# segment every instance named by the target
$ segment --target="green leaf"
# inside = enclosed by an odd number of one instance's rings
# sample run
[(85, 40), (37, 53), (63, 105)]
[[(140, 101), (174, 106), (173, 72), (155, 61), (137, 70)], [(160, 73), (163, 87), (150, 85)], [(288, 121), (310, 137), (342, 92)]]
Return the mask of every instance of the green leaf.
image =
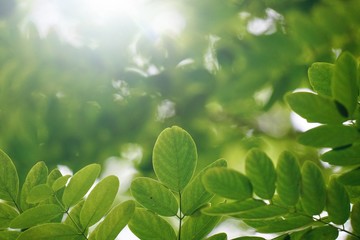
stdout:
[(196, 146), (190, 135), (184, 130), (178, 127), (174, 126), (162, 131), (158, 137), (153, 150), (153, 168), (159, 180), (171, 189), (177, 192), (181, 192), (188, 183), (192, 177), (197, 163), (197, 153)]
[(227, 240), (227, 234), (225, 233), (220, 233), (213, 235), (205, 239), (208, 240)]
[(0, 231), (0, 240), (16, 240), (20, 234), (20, 232), (16, 231), (10, 231), (6, 230), (4, 231)]
[(253, 149), (248, 154), (246, 158), (246, 163), (245, 168), (247, 177), (249, 178), (253, 187), (255, 194), (261, 198), (266, 199), (270, 199), (273, 197), (275, 190), (276, 174), (274, 166), (271, 159), (263, 152), (261, 150)]
[(133, 215), (135, 208), (135, 201), (129, 200), (120, 204), (119, 204), (113, 208), (105, 218), (95, 229), (90, 235), (89, 240), (113, 240), (128, 223)]
[(48, 174), (48, 170), (44, 162), (38, 162), (31, 168), (28, 174), (22, 187), (20, 199), (20, 206), (23, 212), (24, 211), (35, 205), (27, 203), (28, 194), (29, 195), (31, 190), (36, 186), (41, 184), (45, 184), (47, 180)]
[(206, 235), (210, 233), (217, 224), (219, 221), (221, 217), (215, 216), (210, 216), (202, 214), (199, 210), (192, 215), (186, 218), (183, 225), (182, 224), (181, 233), (181, 239), (188, 240), (194, 240), (203, 239)]
[(357, 168), (340, 175), (338, 180), (343, 184), (345, 185), (352, 186), (359, 186), (360, 184), (360, 168)]
[(190, 215), (196, 211), (198, 209), (209, 201), (215, 195), (210, 193), (205, 189), (205, 188), (201, 180), (205, 172), (209, 169), (215, 167), (227, 167), (227, 163), (225, 159), (220, 159), (216, 161), (209, 165), (201, 171), (199, 173), (185, 188), (182, 194), (181, 198), (182, 212), (186, 215)]
[(51, 185), (54, 192), (55, 192), (65, 187), (67, 182), (68, 182), (68, 179), (72, 176), (68, 175), (64, 175), (66, 176), (62, 176), (55, 180), (52, 185)]
[(34, 187), (33, 187), (28, 195), (27, 199), (27, 203), (31, 204), (35, 204), (43, 201), (51, 197), (53, 193), (53, 190), (46, 184), (40, 184)]
[(280, 207), (275, 205), (265, 205), (242, 212), (239, 213), (235, 215), (233, 215), (233, 217), (243, 219), (241, 220), (248, 219), (261, 219), (272, 218), (278, 216), (286, 215), (289, 211), (287, 208)]
[(100, 220), (107, 212), (110, 208), (113, 203), (118, 191), (119, 187), (119, 179), (115, 176), (108, 176), (100, 181), (94, 188), (86, 199), (80, 213), (80, 221), (82, 226), (87, 227), (91, 226)]
[(81, 209), (82, 209), (84, 204), (84, 200), (83, 200), (79, 202), (71, 209), (71, 211), (67, 213), (68, 215), (64, 222), (64, 224), (68, 225), (76, 229), (82, 230), (80, 231), (82, 232), (87, 232), (88, 229), (81, 225), (80, 220), (80, 215)]
[(61, 172), (57, 169), (53, 169), (49, 174), (47, 178), (47, 182), (46, 182), (49, 186), (53, 186), (52, 185), (58, 178), (62, 177), (62, 176)]
[(78, 171), (70, 180), (68, 186), (66, 187), (64, 191), (62, 200), (68, 209), (69, 208), (74, 205), (82, 199), (82, 198), (88, 191), (95, 181), (98, 176), (100, 172), (101, 168), (99, 164), (91, 164), (87, 166)]
[(131, 185), (131, 192), (133, 196), (140, 204), (146, 208), (155, 212), (160, 215), (167, 216), (175, 216), (178, 211), (178, 204), (177, 200), (172, 192), (167, 188), (159, 182), (149, 178), (141, 177), (134, 180)]
[(304, 240), (336, 240), (338, 236), (338, 229), (332, 226), (321, 226), (323, 227), (318, 227), (306, 232), (301, 239)]
[(0, 150), (0, 199), (11, 201), (15, 203), (17, 200), (17, 198), (19, 190), (19, 180), (17, 172), (15, 166), (12, 161), (7, 154)]
[(359, 235), (360, 233), (360, 202), (356, 202), (352, 207), (351, 216), (350, 214), (351, 224), (352, 228), (354, 232), (355, 233)]
[(138, 238), (143, 239), (171, 240), (177, 240), (174, 230), (170, 224), (162, 218), (150, 211), (143, 209), (137, 208), (133, 216), (128, 225), (130, 229)]
[(314, 163), (310, 161), (306, 161), (302, 167), (302, 182), (301, 203), (303, 208), (306, 213), (310, 215), (317, 215), (321, 213), (325, 206), (326, 196), (326, 189), (324, 179), (322, 175), (321, 171), (318, 166)]
[(346, 191), (344, 186), (340, 183), (338, 181), (334, 176), (330, 180), (328, 187), (327, 192), (326, 211), (327, 210), (330, 221), (331, 221), (336, 224), (341, 225), (345, 223), (348, 219), (350, 215), (350, 200), (347, 192)]
[(67, 225), (59, 223), (49, 223), (37, 226), (36, 226), (27, 230), (20, 235), (17, 240), (72, 240), (76, 239), (79, 235), (79, 233), (73, 228)]
[(231, 240), (265, 240), (265, 239), (261, 237), (247, 236), (243, 236), (241, 237), (234, 238)]
[(313, 63), (309, 69), (308, 70), (308, 75), (310, 83), (313, 88), (317, 93), (331, 97), (332, 96), (331, 85), (331, 80), (333, 75), (334, 69), (334, 64), (319, 62), (317, 63)]
[(298, 215), (289, 214), (288, 216), (284, 216), (277, 218), (272, 219), (256, 220), (244, 220), (245, 223), (250, 226), (256, 228), (257, 232), (262, 233), (274, 233), (287, 231), (292, 230), (303, 227), (313, 222), (312, 218), (310, 217)]
[(209, 207), (204, 208), (201, 210), (204, 214), (211, 215), (232, 215), (237, 214), (241, 212), (247, 211), (252, 209), (261, 207), (266, 205), (263, 201), (252, 199), (248, 199), (244, 201), (239, 201), (228, 203), (221, 203), (217, 205)]
[(357, 105), (358, 90), (357, 81), (357, 68), (358, 64), (355, 58), (350, 54), (345, 52), (340, 55), (336, 61), (335, 66), (334, 72), (332, 80), (332, 94), (334, 98), (346, 108), (348, 117), (352, 115)]
[(207, 191), (221, 196), (225, 198), (237, 200), (244, 200), (252, 196), (252, 187), (250, 182), (248, 178), (244, 175), (237, 171), (231, 169), (221, 168), (212, 168), (207, 170), (204, 174), (202, 178), (203, 183)]
[(355, 127), (340, 125), (323, 125), (318, 127), (311, 129), (304, 133), (300, 135), (298, 141), (302, 144), (320, 148), (323, 147), (335, 148), (345, 146), (351, 144), (357, 140), (359, 135)]
[(25, 211), (21, 214), (15, 218), (13, 220), (10, 224), (11, 229), (12, 228), (17, 228), (24, 229), (29, 228), (42, 223), (45, 223), (63, 214), (63, 210), (60, 206), (53, 204), (43, 204), (45, 205), (40, 205), (29, 209)]
[(360, 156), (359, 154), (360, 150), (360, 146), (359, 144), (353, 145), (353, 146), (342, 149), (336, 149), (329, 151), (325, 153), (321, 156), (321, 160), (322, 160), (329, 163), (330, 164), (340, 166), (344, 166), (355, 165), (360, 164)]
[(292, 206), (296, 205), (299, 199), (300, 195), (301, 178), (301, 174), (297, 159), (289, 152), (286, 151), (281, 154), (277, 163), (276, 172), (277, 170), (277, 192), (279, 197), (283, 204), (287, 206)]
[(0, 229), (4, 229), (8, 228), (10, 223), (13, 219), (19, 215), (19, 213), (12, 207), (5, 203), (1, 202), (0, 203)]
[(334, 101), (331, 98), (307, 92), (297, 92), (286, 95), (286, 100), (290, 106), (292, 110), (305, 119), (309, 122), (317, 122), (322, 123), (335, 124), (344, 122), (348, 118), (346, 118), (339, 113), (338, 108)]

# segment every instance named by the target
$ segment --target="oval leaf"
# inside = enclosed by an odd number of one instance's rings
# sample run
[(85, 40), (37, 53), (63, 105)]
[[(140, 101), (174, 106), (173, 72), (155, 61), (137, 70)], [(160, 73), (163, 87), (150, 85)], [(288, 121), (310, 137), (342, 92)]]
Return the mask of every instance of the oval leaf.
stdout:
[(53, 191), (55, 192), (61, 189), (67, 185), (65, 184), (69, 181), (67, 180), (72, 176), (68, 175), (64, 175), (66, 176), (62, 176), (56, 179), (51, 186), (52, 186)]
[(276, 169), (277, 173), (277, 192), (281, 202), (287, 206), (292, 206), (296, 205), (299, 199), (300, 195), (301, 178), (301, 174), (297, 159), (289, 152), (283, 152), (280, 156), (277, 165)]
[(45, 200), (51, 197), (53, 193), (52, 189), (46, 184), (40, 184), (32, 188), (27, 198), (27, 203), (31, 204), (35, 204)]
[(128, 225), (130, 229), (138, 238), (143, 239), (171, 240), (177, 240), (174, 230), (169, 223), (154, 213), (144, 209), (137, 208), (133, 216)]
[(321, 160), (322, 160), (329, 163), (330, 164), (340, 166), (344, 166), (355, 165), (360, 164), (360, 153), (359, 155), (360, 150), (360, 146), (359, 144), (353, 145), (353, 146), (342, 149), (336, 149), (329, 151), (325, 153), (321, 156)]
[(72, 240), (78, 237), (79, 237), (79, 233), (73, 228), (67, 225), (59, 223), (48, 223), (42, 225), (36, 226), (27, 230), (20, 235), (17, 240), (68, 240)]
[(78, 229), (82, 232), (87, 232), (88, 228), (85, 228), (81, 225), (80, 220), (80, 213), (82, 208), (84, 204), (84, 200), (78, 202), (71, 210), (70, 212), (66, 212), (67, 214), (67, 216), (64, 222), (64, 224), (68, 225), (76, 229)]
[(0, 199), (11, 201), (15, 203), (17, 200), (17, 198), (19, 190), (19, 181), (18, 174), (16, 170), (15, 166), (9, 156), (1, 150), (0, 151)]
[(42, 223), (45, 223), (63, 214), (63, 210), (59, 205), (51, 204), (43, 204), (45, 205), (40, 205), (33, 208), (31, 208), (25, 211), (20, 215), (13, 219), (13, 220), (10, 224), (11, 229), (12, 228), (17, 228), (24, 229), (32, 227)]
[(336, 240), (339, 232), (338, 229), (332, 226), (325, 226), (321, 227), (318, 227), (311, 230), (305, 233), (301, 239), (304, 240)]
[(318, 166), (314, 163), (310, 161), (306, 161), (302, 168), (302, 183), (301, 200), (302, 206), (305, 212), (310, 215), (317, 215), (321, 213), (325, 206), (326, 196), (326, 189), (324, 180), (321, 171)]
[(123, 203), (119, 204), (110, 211), (105, 218), (96, 228), (90, 235), (89, 240), (111, 240), (115, 239), (122, 229), (127, 225), (133, 214), (135, 210), (135, 201), (130, 200)]
[(225, 233), (220, 233), (216, 234), (205, 239), (208, 240), (227, 240), (227, 234)]
[(98, 176), (100, 172), (101, 168), (99, 164), (92, 164), (83, 168), (76, 173), (70, 180), (68, 185), (65, 189), (64, 191), (62, 200), (66, 207), (69, 208), (74, 205), (82, 199), (82, 198), (88, 191), (95, 181)]
[(118, 191), (119, 185), (119, 179), (115, 176), (108, 176), (100, 181), (94, 188), (86, 199), (80, 213), (80, 221), (82, 226), (87, 227), (91, 226), (101, 219), (107, 212), (113, 203)]
[(280, 207), (275, 205), (265, 205), (242, 212), (239, 213), (233, 216), (237, 218), (244, 219), (260, 219), (273, 218), (273, 217), (286, 215), (289, 211), (287, 208)]
[(334, 64), (319, 62), (311, 65), (311, 66), (308, 70), (308, 75), (310, 83), (313, 89), (318, 93), (327, 96), (331, 97), (332, 95), (331, 85), (331, 81), (334, 70)]
[(177, 200), (172, 192), (167, 188), (159, 182), (149, 178), (142, 177), (134, 180), (131, 185), (131, 192), (134, 198), (142, 205), (150, 210), (155, 212), (160, 215), (167, 216), (175, 216), (178, 211), (178, 204)]
[(223, 159), (219, 159), (208, 166), (201, 171), (185, 188), (181, 197), (182, 212), (186, 215), (190, 215), (196, 211), (199, 208), (208, 202), (214, 195), (214, 194), (207, 192), (201, 180), (205, 172), (209, 169), (215, 167), (225, 167), (227, 166), (227, 162)]
[(338, 180), (334, 177), (333, 176), (330, 180), (329, 185), (327, 191), (327, 196), (326, 207), (329, 217), (330, 221), (331, 221), (336, 224), (341, 225), (345, 223), (348, 219), (350, 214), (350, 200), (347, 192), (346, 191), (344, 186), (338, 182)]
[(247, 155), (245, 168), (247, 177), (249, 178), (252, 184), (255, 194), (261, 198), (266, 199), (270, 199), (273, 197), (275, 190), (276, 174), (274, 166), (272, 160), (263, 152), (259, 150), (255, 149), (250, 151), (248, 155)]
[(250, 182), (248, 178), (239, 172), (231, 169), (221, 168), (214, 168), (207, 170), (202, 178), (203, 183), (207, 191), (221, 196), (225, 198), (237, 200), (244, 200), (252, 196), (252, 187)]
[(352, 207), (351, 216), (351, 225), (353, 229), (354, 233), (360, 235), (360, 202), (356, 202)]
[(1, 202), (0, 203), (0, 229), (4, 229), (8, 228), (11, 221), (19, 215), (19, 213), (12, 207), (5, 203)]
[(208, 207), (201, 209), (202, 212), (208, 215), (233, 215), (256, 208), (267, 205), (262, 201), (253, 199), (248, 199), (244, 201), (239, 201), (228, 203), (222, 203), (214, 206)]
[(338, 180), (343, 184), (345, 185), (352, 186), (359, 186), (360, 184), (360, 168), (356, 168), (341, 175)]
[(192, 177), (197, 163), (197, 153), (196, 146), (190, 135), (184, 130), (178, 127), (174, 126), (166, 129), (160, 133), (154, 147), (153, 154), (153, 166), (155, 173), (160, 181), (163, 183), (169, 188), (177, 192), (181, 192), (188, 183)]

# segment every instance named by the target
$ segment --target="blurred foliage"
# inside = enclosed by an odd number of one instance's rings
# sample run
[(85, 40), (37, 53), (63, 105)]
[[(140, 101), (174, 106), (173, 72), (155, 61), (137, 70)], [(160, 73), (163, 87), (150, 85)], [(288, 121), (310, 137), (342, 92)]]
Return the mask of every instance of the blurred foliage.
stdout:
[[(350, 51), (356, 56), (360, 55), (359, 39), (360, 5), (356, 0), (280, 0), (232, 0), (211, 2), (203, 0), (178, 2), (175, 7), (181, 12), (187, 24), (180, 34), (157, 34), (148, 29), (145, 22), (141, 24), (125, 15), (114, 16), (106, 25), (97, 25), (96, 18), (81, 10), (81, 1), (53, 1), (64, 16), (63, 23), (75, 22), (73, 38), (69, 40), (54, 26), (46, 34), (29, 20), (33, 5), (24, 1), (0, 0), (0, 148), (9, 154), (18, 167), (21, 177), (37, 161), (44, 160), (50, 168), (58, 164), (64, 164), (75, 170), (93, 162), (101, 162), (112, 156), (120, 156), (123, 148), (129, 143), (139, 144), (143, 151), (143, 158), (137, 167), (145, 173), (151, 170), (151, 151), (157, 135), (167, 126), (179, 125), (191, 133), (198, 146), (200, 168), (214, 159), (225, 157), (233, 164), (241, 164), (239, 154), (253, 147), (260, 147), (276, 156), (284, 149), (293, 150), (301, 160), (316, 159), (317, 154), (314, 149), (304, 147), (296, 143), (296, 133), (289, 122), (289, 109), (282, 100), (285, 93), (300, 87), (308, 87), (307, 70), (311, 63), (318, 61), (333, 62), (340, 51)], [(147, 4), (155, 9), (170, 3), (163, 0), (149, 0)], [(263, 29), (253, 27), (260, 23)]]

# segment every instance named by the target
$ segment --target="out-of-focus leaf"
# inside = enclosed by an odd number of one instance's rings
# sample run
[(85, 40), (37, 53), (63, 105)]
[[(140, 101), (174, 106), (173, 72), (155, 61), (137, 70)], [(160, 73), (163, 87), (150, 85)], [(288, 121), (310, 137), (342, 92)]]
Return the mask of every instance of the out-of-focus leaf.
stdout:
[(353, 229), (354, 233), (359, 234), (360, 234), (360, 202), (356, 202), (352, 207), (352, 209), (350, 217), (351, 221), (351, 225)]
[(80, 221), (82, 226), (86, 227), (90, 227), (101, 219), (107, 212), (113, 203), (118, 191), (119, 185), (119, 179), (115, 176), (108, 176), (100, 181), (94, 188), (86, 199), (80, 213)]
[(4, 229), (8, 228), (11, 221), (19, 215), (19, 213), (12, 207), (5, 203), (1, 202), (0, 203), (0, 229)]
[(304, 240), (336, 240), (339, 232), (338, 229), (332, 226), (321, 226), (323, 227), (318, 227), (306, 232), (302, 237), (301, 239)]
[(34, 187), (33, 187), (28, 195), (27, 199), (27, 203), (34, 204), (38, 203), (47, 199), (51, 197), (53, 193), (52, 189), (46, 184), (40, 184)]
[(306, 161), (302, 167), (302, 181), (301, 202), (302, 206), (305, 212), (310, 215), (316, 215), (321, 213), (325, 206), (326, 196), (326, 189), (324, 179), (322, 175), (321, 171), (318, 166), (314, 163), (310, 161)]
[(289, 211), (288, 209), (274, 205), (264, 205), (266, 206), (262, 206), (245, 211), (239, 213), (235, 215), (232, 215), (236, 218), (245, 219), (260, 219), (273, 218), (273, 217), (286, 215)]
[(90, 235), (89, 240), (113, 240), (128, 223), (132, 216), (135, 210), (135, 202), (131, 200), (121, 203), (116, 206), (107, 214), (105, 218), (95, 229)]
[(29, 229), (22, 233), (21, 234), (18, 238), (18, 240), (73, 240), (78, 238), (80, 233), (78, 233), (75, 229), (70, 226), (60, 223), (46, 223), (48, 224), (39, 225)]
[(175, 216), (178, 211), (178, 204), (177, 200), (172, 192), (158, 181), (148, 178), (143, 177), (133, 180), (131, 186), (131, 192), (134, 198), (142, 205), (150, 210), (155, 212), (160, 215), (167, 216)]
[(212, 168), (207, 170), (204, 174), (202, 178), (203, 183), (207, 191), (221, 196), (225, 198), (237, 200), (244, 200), (252, 196), (252, 187), (250, 182), (248, 178), (244, 175), (237, 171), (231, 169), (221, 168)]
[(327, 97), (306, 92), (297, 92), (286, 95), (286, 100), (290, 106), (292, 110), (304, 118), (309, 122), (315, 122), (333, 124), (337, 124), (346, 121), (346, 118), (339, 113), (337, 107), (335, 103), (332, 99)]
[(171, 189), (177, 192), (181, 192), (188, 183), (192, 177), (197, 163), (197, 151), (195, 143), (189, 133), (182, 129), (176, 126), (173, 126), (162, 131), (158, 137), (153, 150), (153, 168), (159, 180)]
[(294, 206), (298, 202), (300, 194), (301, 179), (301, 175), (300, 168), (298, 164), (297, 159), (289, 152), (283, 152), (280, 156), (277, 165), (276, 169), (277, 173), (277, 192), (279, 197), (284, 204), (288, 206)]
[(345, 223), (348, 219), (350, 215), (350, 200), (347, 192), (344, 186), (340, 183), (338, 181), (334, 176), (330, 180), (327, 191), (326, 210), (327, 210), (330, 221), (338, 225), (341, 225)]
[(338, 180), (343, 184), (345, 185), (354, 186), (359, 186), (360, 184), (360, 168), (357, 168), (340, 175)]
[(181, 231), (181, 239), (188, 240), (186, 239), (193, 240), (201, 239), (203, 238), (212, 231), (219, 221), (221, 217), (217, 216), (210, 216), (203, 214), (199, 211), (197, 211), (192, 215), (188, 217), (187, 217), (182, 226)]
[(68, 185), (65, 189), (63, 195), (62, 201), (66, 206), (68, 208), (74, 205), (79, 201), (82, 199), (82, 198), (88, 191), (95, 181), (98, 176), (100, 172), (101, 168), (99, 164), (91, 164), (87, 166), (78, 171), (70, 180)]
[(60, 206), (53, 204), (43, 204), (45, 205), (40, 205), (29, 209), (25, 211), (21, 214), (19, 215), (11, 221), (10, 226), (12, 228), (17, 228), (24, 229), (32, 227), (42, 223), (45, 223), (63, 214), (63, 210)]
[(64, 175), (66, 176), (62, 176), (55, 180), (53, 184), (52, 183), (52, 188), (54, 192), (55, 192), (61, 189), (65, 186), (68, 181), (68, 179), (72, 176), (68, 175)]
[(185, 188), (183, 192), (181, 197), (182, 205), (182, 212), (186, 215), (190, 215), (196, 210), (200, 207), (207, 203), (214, 195), (214, 194), (209, 193), (205, 188), (202, 182), (202, 177), (207, 170), (214, 167), (225, 167), (227, 166), (227, 162), (223, 159), (219, 159), (208, 166), (201, 171)]
[(356, 60), (352, 55), (347, 52), (343, 52), (336, 60), (334, 72), (332, 80), (332, 94), (335, 99), (346, 108), (347, 112), (347, 116), (351, 116), (353, 113), (358, 103), (357, 100), (358, 95), (357, 76), (357, 68), (358, 64)]
[(340, 125), (324, 125), (311, 129), (304, 133), (300, 135), (298, 141), (302, 144), (316, 147), (320, 148), (322, 147), (335, 148), (345, 146), (351, 144), (356, 141), (359, 135), (355, 127)]
[(5, 231), (0, 231), (0, 240), (16, 240), (20, 234), (22, 232), (15, 231), (3, 230)]
[(228, 203), (221, 203), (217, 205), (209, 207), (203, 208), (201, 211), (206, 214), (211, 215), (232, 215), (237, 214), (241, 212), (247, 211), (252, 209), (261, 207), (266, 205), (263, 201), (252, 199), (248, 199), (244, 201), (239, 201)]
[(313, 88), (317, 93), (331, 97), (332, 95), (331, 85), (331, 81), (334, 70), (334, 64), (319, 62), (315, 63), (314, 62), (308, 70), (308, 75), (310, 83)]
[(0, 199), (6, 200), (9, 201), (16, 202), (19, 190), (19, 180), (16, 168), (9, 156), (1, 150), (0, 151)]
[(135, 212), (128, 225), (130, 229), (138, 238), (143, 239), (148, 239), (169, 240), (177, 240), (176, 235), (171, 225), (166, 221), (154, 213), (144, 209), (136, 208)]
[(25, 181), (22, 187), (20, 199), (20, 206), (22, 211), (24, 211), (28, 209), (32, 206), (34, 205), (27, 203), (27, 199), (29, 195), (31, 190), (36, 186), (41, 184), (45, 184), (47, 180), (48, 174), (48, 170), (44, 162), (39, 162), (33, 166), (30, 170), (26, 177)]
[(330, 164), (340, 166), (344, 166), (355, 165), (360, 164), (360, 156), (359, 154), (360, 150), (360, 146), (359, 144), (355, 144), (351, 146), (343, 149), (335, 149), (327, 152), (322, 155), (321, 158), (322, 160), (327, 162)]
[(275, 191), (276, 174), (274, 166), (271, 159), (263, 152), (260, 150), (255, 149), (250, 151), (248, 155), (247, 155), (245, 168), (247, 177), (249, 178), (253, 187), (255, 194), (264, 199), (271, 199)]
[(227, 240), (227, 234), (225, 233), (220, 233), (213, 235), (205, 239), (208, 240)]

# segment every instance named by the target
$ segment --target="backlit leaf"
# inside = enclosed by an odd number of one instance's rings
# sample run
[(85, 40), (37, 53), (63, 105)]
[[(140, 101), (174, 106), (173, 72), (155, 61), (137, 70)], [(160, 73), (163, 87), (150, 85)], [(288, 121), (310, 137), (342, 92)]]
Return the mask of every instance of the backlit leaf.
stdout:
[(62, 200), (63, 202), (66, 206), (68, 208), (74, 205), (79, 201), (82, 199), (82, 198), (88, 191), (95, 181), (98, 176), (100, 172), (101, 168), (99, 164), (91, 164), (87, 166), (78, 171), (70, 180), (67, 187), (66, 187), (64, 191)]
[(207, 203), (214, 195), (214, 194), (207, 192), (202, 182), (202, 177), (207, 170), (214, 167), (225, 167), (227, 166), (227, 162), (223, 159), (219, 159), (211, 164), (205, 168), (196, 176), (193, 179), (185, 188), (182, 194), (182, 199), (181, 197), (182, 205), (182, 212), (186, 215), (190, 215), (194, 212), (200, 207)]
[(244, 200), (252, 196), (252, 187), (250, 182), (248, 178), (244, 175), (237, 171), (231, 169), (221, 168), (212, 168), (207, 170), (204, 174), (202, 178), (203, 183), (207, 191), (216, 194), (225, 198), (237, 200)]
[(7, 204), (6, 203), (0, 202), (0, 229), (4, 229), (8, 228), (10, 223), (13, 219), (19, 215), (19, 214), (15, 209)]
[(131, 185), (131, 192), (134, 198), (142, 205), (150, 210), (155, 212), (160, 215), (167, 216), (175, 216), (178, 211), (178, 204), (177, 200), (172, 192), (167, 188), (159, 182), (149, 178), (141, 177), (134, 180)]
[(327, 191), (326, 209), (328, 213), (329, 219), (334, 223), (339, 225), (343, 224), (348, 220), (350, 213), (350, 202), (348, 194), (346, 191), (344, 186), (340, 183), (338, 181), (334, 176), (330, 180)]
[(301, 175), (300, 168), (298, 164), (297, 159), (289, 152), (283, 152), (280, 156), (276, 166), (277, 176), (277, 184), (276, 182), (278, 196), (285, 205), (290, 206), (294, 206), (298, 202), (300, 194), (301, 179)]
[(47, 180), (48, 174), (48, 170), (44, 162), (38, 162), (32, 167), (27, 175), (24, 183), (22, 187), (20, 199), (20, 204), (22, 211), (24, 211), (35, 205), (27, 203), (27, 199), (29, 194), (33, 187), (34, 187), (41, 184), (45, 184)]
[(360, 156), (359, 154), (360, 150), (360, 146), (359, 144), (355, 144), (351, 146), (343, 149), (335, 149), (327, 152), (322, 155), (321, 158), (322, 160), (327, 162), (330, 164), (340, 166), (346, 166), (360, 164)]
[(194, 240), (203, 239), (206, 235), (210, 233), (217, 224), (219, 221), (221, 217), (215, 216), (210, 216), (202, 214), (199, 210), (192, 215), (188, 217), (187, 217), (182, 226), (181, 231), (181, 239), (188, 240)]
[(234, 217), (242, 219), (258, 219), (271, 218), (284, 215), (289, 212), (289, 210), (285, 208), (274, 205), (264, 205), (266, 206), (262, 206), (245, 211), (239, 213), (235, 215), (234, 216)]
[(341, 115), (338, 111), (337, 105), (335, 103), (331, 98), (307, 92), (297, 92), (286, 95), (286, 99), (292, 110), (304, 118), (309, 122), (315, 122), (333, 124), (345, 122), (347, 118)]
[(331, 85), (331, 81), (334, 70), (334, 64), (319, 62), (317, 63), (313, 63), (309, 69), (308, 70), (308, 75), (310, 83), (313, 88), (317, 93), (328, 96), (332, 96)]
[(135, 211), (135, 212), (128, 225), (130, 229), (138, 238), (143, 239), (171, 240), (177, 240), (176, 235), (171, 225), (166, 221), (154, 213), (144, 209), (138, 208)]
[(0, 150), (0, 199), (6, 200), (9, 201), (16, 202), (19, 190), (19, 180), (17, 172), (15, 166), (12, 161), (7, 154)]
[(95, 229), (91, 234), (89, 238), (91, 240), (111, 240), (115, 239), (122, 229), (127, 225), (133, 214), (135, 209), (135, 202), (131, 200), (121, 203), (116, 206), (107, 214), (105, 218)]
[(239, 201), (227, 203), (221, 203), (217, 205), (201, 209), (202, 212), (209, 215), (232, 215), (237, 214), (241, 212), (247, 211), (252, 209), (261, 207), (266, 205), (263, 201), (251, 199), (248, 199), (244, 201)]
[(357, 68), (358, 64), (355, 58), (350, 54), (344, 51), (337, 59), (335, 65), (334, 73), (332, 79), (332, 93), (333, 97), (345, 107), (349, 116), (352, 115), (357, 105), (358, 90), (357, 81)]
[(343, 184), (345, 185), (354, 186), (359, 186), (360, 184), (360, 168), (357, 168), (340, 175), (338, 180)]
[(264, 199), (271, 199), (275, 191), (276, 174), (274, 166), (271, 159), (263, 152), (259, 150), (255, 149), (249, 152), (246, 159), (246, 166), (245, 164), (246, 175), (250, 180), (254, 191), (256, 195)]
[(32, 227), (42, 223), (45, 223), (63, 214), (63, 210), (60, 206), (53, 204), (45, 204), (43, 205), (39, 205), (35, 207), (29, 209), (25, 211), (21, 214), (15, 218), (13, 220), (10, 224), (11, 229), (12, 228), (17, 228), (24, 229)]
[(82, 226), (87, 227), (91, 226), (100, 220), (108, 211), (113, 203), (118, 191), (119, 185), (119, 179), (115, 176), (108, 176), (100, 181), (94, 188), (86, 199), (80, 213), (80, 221)]
[(27, 203), (34, 204), (38, 203), (47, 199), (51, 197), (53, 193), (52, 189), (46, 184), (40, 184), (34, 187), (33, 187), (28, 195), (27, 199)]
[(66, 176), (62, 176), (55, 180), (53, 184), (51, 185), (54, 192), (55, 192), (61, 189), (65, 186), (68, 181), (68, 179), (72, 176), (68, 175), (64, 175)]
[(339, 232), (338, 229), (332, 226), (321, 226), (323, 227), (318, 227), (306, 232), (301, 239), (304, 240), (336, 240)]
[(340, 125), (323, 125), (318, 127), (313, 128), (302, 134), (300, 136), (298, 140), (301, 144), (322, 148), (321, 147), (337, 148), (338, 147), (345, 146), (351, 144), (356, 141), (359, 135), (355, 127)]
[(171, 189), (177, 192), (181, 192), (188, 183), (192, 177), (197, 163), (197, 153), (196, 146), (191, 136), (184, 130), (176, 126), (173, 126), (162, 131), (158, 137), (153, 150), (153, 168), (159, 180)]
[(321, 171), (318, 166), (314, 163), (310, 161), (306, 161), (302, 167), (302, 181), (301, 202), (302, 206), (305, 212), (310, 215), (317, 215), (321, 213), (325, 206), (326, 196), (326, 189), (324, 179), (322, 175)]
[(358, 234), (359, 236), (360, 232), (360, 202), (356, 202), (352, 207), (352, 209), (350, 217), (351, 221), (351, 225), (353, 229), (354, 233)]
[(64, 224), (58, 223), (46, 223), (48, 224), (39, 225), (29, 229), (22, 233), (17, 240), (73, 240), (78, 238), (79, 234), (75, 229), (70, 226)]

